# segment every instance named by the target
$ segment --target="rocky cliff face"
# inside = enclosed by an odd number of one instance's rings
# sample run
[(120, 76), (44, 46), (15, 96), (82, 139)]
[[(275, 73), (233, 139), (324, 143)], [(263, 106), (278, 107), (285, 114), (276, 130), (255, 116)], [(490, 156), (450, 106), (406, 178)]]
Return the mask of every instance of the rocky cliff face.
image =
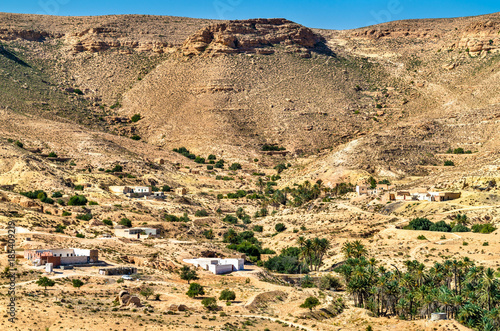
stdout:
[(276, 50), (271, 47), (278, 45), (283, 46), (287, 52), (298, 52), (303, 54), (303, 57), (310, 57), (310, 51), (323, 41), (322, 37), (316, 34), (311, 30), (293, 22), (283, 19), (251, 19), (253, 20), (236, 21), (232, 21), (210, 25), (200, 30), (186, 40), (182, 47), (184, 55), (200, 55), (211, 56), (223, 54), (242, 53), (273, 54)]
[(21, 39), (29, 41), (42, 41), (46, 38), (57, 38), (63, 35), (56, 33), (55, 34), (44, 31), (40, 31), (20, 29), (6, 28), (2, 28), (0, 31), (0, 41), (10, 41), (18, 39)]
[(500, 29), (500, 20), (489, 20), (485, 21), (481, 21), (470, 24), (461, 35), (460, 39), (454, 46), (460, 49), (468, 49), (470, 53), (479, 53), (483, 51), (500, 51), (500, 37), (499, 33)]

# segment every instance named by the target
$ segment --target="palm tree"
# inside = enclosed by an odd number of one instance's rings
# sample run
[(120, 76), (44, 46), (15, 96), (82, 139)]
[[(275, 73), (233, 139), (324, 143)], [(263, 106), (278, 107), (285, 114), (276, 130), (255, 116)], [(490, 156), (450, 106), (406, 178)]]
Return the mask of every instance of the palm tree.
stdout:
[(353, 249), (355, 253), (355, 256), (353, 257), (359, 258), (366, 255), (367, 253), (367, 251), (364, 245), (362, 244), (360, 240), (357, 240), (353, 242)]
[(348, 259), (354, 256), (354, 252), (352, 243), (348, 241), (344, 243), (341, 250), (344, 255), (346, 259)]
[(488, 268), (483, 274), (481, 278), (481, 284), (479, 292), (480, 294), (480, 300), (486, 304), (488, 311), (492, 309), (492, 301), (494, 297), (497, 293), (498, 286), (498, 282), (494, 274), (494, 269)]

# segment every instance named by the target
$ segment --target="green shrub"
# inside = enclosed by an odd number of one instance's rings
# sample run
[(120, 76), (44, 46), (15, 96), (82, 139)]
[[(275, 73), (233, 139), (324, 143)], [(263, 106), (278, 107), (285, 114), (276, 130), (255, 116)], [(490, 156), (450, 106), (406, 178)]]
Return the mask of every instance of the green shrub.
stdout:
[(256, 226), (253, 226), (252, 230), (255, 232), (259, 232), (259, 233), (263, 232), (263, 226), (259, 225), (254, 225)]
[(213, 310), (217, 309), (216, 297), (207, 297), (202, 300), (202, 302), (203, 306), (208, 310)]
[(265, 267), (270, 270), (278, 273), (291, 274), (308, 273), (309, 271), (308, 267), (303, 263), (295, 256), (291, 256), (282, 255), (276, 256), (271, 258), (264, 263)]
[(277, 223), (275, 226), (275, 230), (278, 232), (282, 232), (286, 230), (286, 226), (282, 223)]
[(85, 238), (85, 236), (83, 234), (79, 233), (77, 233), (76, 236), (78, 238)]
[(208, 157), (208, 160), (216, 160), (216, 156), (212, 154), (211, 153)]
[(206, 239), (210, 239), (210, 240), (214, 238), (215, 237), (213, 233), (213, 230), (211, 229), (207, 230), (206, 229), (203, 233), (203, 235), (204, 235)]
[(71, 213), (67, 211), (63, 211), (62, 216), (65, 217), (73, 215), (71, 214), (73, 213)]
[(272, 145), (264, 144), (261, 149), (263, 151), (281, 151), (286, 150), (286, 148), (277, 146), (276, 145)]
[(74, 188), (74, 190), (79, 191), (83, 191), (84, 189), (83, 185), (76, 185)]
[(215, 168), (211, 165), (207, 165), (207, 170), (212, 170)]
[(165, 185), (163, 186), (162, 187), (162, 192), (169, 192), (171, 191), (171, 187), (169, 185)]
[(90, 201), (89, 200), (88, 205), (100, 205), (95, 201)]
[(141, 115), (140, 114), (136, 114), (131, 117), (131, 121), (134, 123), (138, 122), (141, 118)]
[(235, 292), (227, 289), (226, 289), (222, 291), (220, 295), (219, 300), (224, 301), (233, 301), (236, 299), (236, 295)]
[(107, 219), (103, 220), (103, 223), (108, 226), (113, 226), (113, 222), (111, 220)]
[(449, 232), (451, 231), (451, 227), (447, 223), (443, 221), (440, 221), (430, 226), (429, 230), (431, 231), (444, 232)]
[(58, 157), (56, 153), (54, 152), (50, 152), (48, 155), (48, 157), (57, 158)]
[(204, 287), (197, 283), (191, 283), (189, 289), (186, 294), (191, 298), (193, 298), (200, 295), (204, 295), (205, 294)]
[(17, 147), (22, 148), (24, 147), (24, 144), (19, 141), (16, 141), (15, 144)]
[(70, 206), (82, 206), (87, 204), (87, 198), (81, 195), (76, 195), (74, 196), (73, 196), (69, 199), (68, 204)]
[(225, 222), (231, 224), (236, 224), (238, 223), (238, 219), (235, 216), (231, 215), (226, 215), (223, 220)]
[(208, 212), (204, 209), (203, 209), (196, 211), (195, 214), (196, 217), (204, 217), (208, 216)]
[(121, 172), (123, 171), (123, 167), (120, 165), (115, 165), (114, 168), (113, 168), (109, 171), (114, 172)]
[(229, 170), (231, 170), (235, 171), (241, 169), (242, 169), (242, 168), (241, 164), (237, 163), (233, 163), (229, 168)]
[(165, 215), (165, 220), (168, 222), (178, 222), (180, 221), (178, 217), (174, 215), (166, 214)]
[(133, 140), (137, 140), (135, 141), (141, 140), (141, 137), (138, 135), (135, 135), (131, 136), (132, 141)]
[(218, 160), (215, 164), (214, 167), (216, 168), (223, 169), (224, 167), (224, 160), (220, 159), (222, 160)]
[(486, 224), (476, 224), (472, 226), (472, 232), (486, 234), (488, 234), (496, 230), (496, 229), (492, 224), (488, 223)]
[(430, 221), (426, 218), (416, 218), (411, 221), (410, 222), (408, 226), (404, 227), (404, 229), (411, 230), (429, 230), (432, 225), (434, 225), (434, 223)]
[(63, 194), (59, 191), (57, 191), (52, 194), (52, 198), (59, 198), (63, 196)]
[(76, 218), (84, 221), (88, 221), (92, 219), (93, 217), (94, 216), (90, 213), (88, 213), (86, 214), (78, 215)]
[(450, 160), (446, 160), (444, 163), (444, 166), (454, 166), (454, 162)]
[(419, 240), (427, 240), (427, 238), (425, 236), (421, 235), (420, 235), (416, 238)]
[(455, 225), (452, 229), (451, 232), (469, 232), (471, 231), (470, 228), (467, 227), (461, 224), (459, 224)]
[(132, 227), (132, 223), (130, 219), (126, 218), (122, 218), (119, 223), (121, 225), (129, 228)]

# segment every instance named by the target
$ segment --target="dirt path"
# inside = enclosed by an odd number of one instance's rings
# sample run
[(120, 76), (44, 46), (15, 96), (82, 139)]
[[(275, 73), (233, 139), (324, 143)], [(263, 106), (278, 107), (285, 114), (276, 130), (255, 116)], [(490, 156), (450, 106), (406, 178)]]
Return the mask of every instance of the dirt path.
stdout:
[(284, 323), (292, 327), (299, 328), (306, 330), (314, 331), (315, 330), (306, 326), (291, 322), (286, 321), (271, 317), (258, 315), (231, 315), (236, 317), (251, 318), (257, 318), (270, 320), (276, 322)]
[[(417, 246), (410, 251), (410, 254), (409, 254), (412, 260), (417, 260), (416, 255), (420, 249), (422, 249), (432, 242), (429, 242), (431, 241), (427, 242)], [(454, 238), (447, 239), (445, 240), (441, 240), (434, 243), (438, 244), (441, 244), (446, 242), (451, 241), (457, 240), (462, 238), (462, 237), (454, 233), (450, 233), (456, 237)], [(449, 233), (447, 232), (442, 232), (445, 233)]]

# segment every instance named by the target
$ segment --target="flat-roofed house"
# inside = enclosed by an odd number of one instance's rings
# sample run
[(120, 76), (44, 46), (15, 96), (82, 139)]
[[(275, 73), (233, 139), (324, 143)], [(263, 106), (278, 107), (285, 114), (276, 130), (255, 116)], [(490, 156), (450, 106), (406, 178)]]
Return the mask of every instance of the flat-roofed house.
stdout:
[(154, 237), (158, 235), (158, 229), (154, 228), (138, 227), (134, 228), (115, 228), (115, 235), (118, 237), (122, 237), (132, 239), (146, 239), (152, 237)]
[(47, 263), (53, 263), (53, 266), (56, 267), (61, 265), (80, 264), (84, 264), (96, 262), (98, 261), (98, 251), (96, 250), (72, 248), (66, 249), (53, 249), (31, 250), (24, 250), (24, 257), (31, 262), (36, 265), (43, 265)]

